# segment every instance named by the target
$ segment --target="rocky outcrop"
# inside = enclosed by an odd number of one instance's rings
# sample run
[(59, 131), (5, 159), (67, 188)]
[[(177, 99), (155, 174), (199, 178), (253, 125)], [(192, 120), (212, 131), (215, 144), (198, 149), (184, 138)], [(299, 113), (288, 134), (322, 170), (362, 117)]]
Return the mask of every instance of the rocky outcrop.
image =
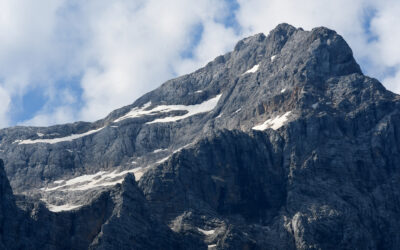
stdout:
[(147, 203), (141, 190), (138, 188), (133, 175), (128, 175), (122, 184), (110, 195), (114, 202), (114, 208), (110, 217), (101, 227), (101, 231), (92, 242), (89, 249), (171, 249), (188, 249), (202, 245), (202, 241), (191, 240), (187, 239), (183, 236), (179, 237), (168, 227), (155, 218), (155, 216), (148, 207)]
[(178, 236), (164, 224), (156, 219), (147, 208), (147, 203), (133, 176), (129, 175), (125, 178), (124, 182), (93, 198), (92, 202), (78, 210), (55, 213), (51, 212), (40, 202), (24, 197), (14, 197), (2, 167), (0, 165), (0, 173), (2, 186), (0, 192), (1, 207), (0, 220), (1, 224), (0, 239), (0, 249), (133, 249), (189, 249), (184, 246), (200, 246), (205, 245), (201, 241)]

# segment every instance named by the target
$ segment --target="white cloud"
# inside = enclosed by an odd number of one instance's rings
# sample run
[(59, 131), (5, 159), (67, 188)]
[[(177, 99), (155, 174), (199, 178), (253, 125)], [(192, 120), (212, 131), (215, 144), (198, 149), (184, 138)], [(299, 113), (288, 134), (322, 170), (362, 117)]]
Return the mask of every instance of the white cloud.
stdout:
[[(44, 0), (39, 2), (26, 0), (2, 0), (0, 4), (0, 33), (5, 34), (0, 41), (0, 110), (1, 126), (10, 125), (9, 116), (15, 99), (21, 98), (33, 87), (43, 88), (47, 102), (39, 112), (23, 124), (42, 125), (78, 120), (93, 120), (101, 118), (113, 109), (131, 103), (138, 97), (172, 77), (193, 71), (219, 55), (231, 50), (239, 38), (261, 32), (267, 33), (279, 23), (284, 22), (308, 29), (318, 26), (325, 26), (337, 30), (349, 43), (366, 73), (380, 78), (390, 90), (400, 92), (400, 46), (400, 33), (395, 28), (400, 21), (400, 3), (394, 0), (379, 1), (365, 0), (344, 1), (308, 0), (304, 1), (278, 0), (238, 0), (239, 8), (235, 11), (237, 23), (241, 29), (240, 34), (220, 22), (230, 13), (225, 1), (213, 0), (196, 1), (180, 0), (163, 1), (159, 0), (114, 1), (100, 0), (79, 1), (75, 0)], [(82, 75), (79, 85), (82, 91), (81, 101), (70, 89), (77, 88), (61, 81)], [(198, 27), (202, 27), (202, 35), (196, 46), (192, 48), (193, 31)], [(370, 21), (370, 31), (366, 30), (367, 15), (371, 13), (375, 14)], [(192, 49), (190, 58), (182, 57), (182, 52)], [(78, 102), (84, 103), (77, 109)]]
[(207, 21), (203, 23), (203, 35), (197, 47), (194, 49), (192, 58), (184, 59), (177, 63), (176, 68), (178, 75), (186, 74), (191, 72), (204, 65), (208, 62), (212, 60), (216, 57), (232, 49), (236, 43), (239, 38), (235, 33), (232, 28), (226, 28), (223, 24)]
[(8, 113), (11, 100), (9, 94), (4, 89), (0, 87), (0, 127), (3, 127), (9, 125), (9, 120), (7, 116), (7, 112)]
[(400, 93), (400, 71), (396, 71), (398, 72), (393, 76), (388, 77), (384, 79), (384, 82), (383, 82), (388, 89), (396, 93)]
[(372, 19), (371, 24), (371, 29), (373, 33), (377, 35), (378, 39), (372, 43), (376, 48), (376, 52), (374, 55), (373, 59), (377, 60), (383, 63), (387, 66), (396, 66), (400, 64), (400, 46), (398, 46), (400, 43), (400, 32), (397, 32), (396, 26), (400, 23), (400, 1), (390, 1), (379, 1), (377, 4), (377, 9), (376, 16)]
[(0, 2), (0, 32), (3, 36), (0, 40), (0, 77), (4, 79), (3, 84), (11, 94), (19, 94), (23, 93), (26, 87), (34, 81), (47, 81), (52, 78), (56, 68), (65, 70), (65, 55), (62, 51), (61, 43), (57, 43), (56, 31), (57, 25), (57, 10), (60, 8), (62, 1), (58, 0), (46, 0), (39, 2), (23, 0), (4, 0)]
[(33, 126), (46, 126), (50, 125), (61, 124), (69, 122), (75, 118), (75, 113), (73, 109), (67, 106), (60, 106), (51, 111), (47, 112), (41, 112), (34, 116), (33, 118), (20, 123), (20, 125)]

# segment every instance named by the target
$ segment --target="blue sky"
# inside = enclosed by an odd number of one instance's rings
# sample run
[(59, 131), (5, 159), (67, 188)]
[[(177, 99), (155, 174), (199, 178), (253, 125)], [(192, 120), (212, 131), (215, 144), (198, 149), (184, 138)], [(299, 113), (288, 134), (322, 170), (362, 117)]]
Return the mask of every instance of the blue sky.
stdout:
[(378, 78), (390, 90), (400, 93), (400, 33), (395, 27), (400, 23), (400, 2), (393, 0), (380, 1), (362, 0), (346, 1), (308, 0), (302, 1), (280, 0), (192, 0), (117, 0), (113, 1), (101, 0), (80, 1), (76, 0), (2, 0), (0, 4), (0, 34), (4, 34), (0, 42), (0, 127), (19, 125), (43, 126), (80, 120), (91, 121), (102, 118), (114, 109), (131, 103), (143, 94), (155, 88), (170, 78), (190, 72), (202, 66), (217, 56), (231, 50), (239, 39), (261, 32), (267, 33), (283, 21), (308, 30), (318, 26), (325, 26), (334, 29), (348, 41), (365, 74)]

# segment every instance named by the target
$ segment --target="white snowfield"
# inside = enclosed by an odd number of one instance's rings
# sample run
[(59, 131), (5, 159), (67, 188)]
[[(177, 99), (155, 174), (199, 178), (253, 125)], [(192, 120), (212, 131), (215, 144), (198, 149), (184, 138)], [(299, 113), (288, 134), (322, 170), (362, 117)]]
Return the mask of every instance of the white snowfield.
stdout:
[[(148, 167), (144, 168), (140, 167), (135, 169), (127, 170), (118, 173), (117, 171), (109, 172), (101, 171), (97, 173), (89, 175), (84, 175), (74, 178), (67, 180), (58, 180), (53, 182), (54, 187), (48, 188), (42, 188), (41, 190), (46, 192), (55, 191), (61, 191), (65, 192), (74, 191), (83, 191), (88, 190), (99, 187), (104, 187), (113, 186), (119, 184), (123, 182), (124, 178), (128, 173), (132, 173), (135, 175), (135, 179), (139, 180), (147, 169)], [(53, 212), (58, 212), (69, 211), (80, 207), (83, 205), (75, 204), (71, 204), (67, 203), (62, 205), (56, 205), (48, 203), (46, 200), (42, 199), (43, 202), (45, 202), (48, 209)]]
[(101, 171), (94, 174), (88, 175), (84, 175), (74, 178), (67, 180), (58, 180), (53, 182), (54, 186), (50, 187), (40, 189), (46, 192), (55, 191), (83, 191), (99, 187), (113, 186), (117, 184), (122, 183), (126, 174), (131, 173), (135, 175), (136, 180), (139, 180), (142, 176), (146, 168), (134, 168), (136, 169), (126, 170), (118, 173), (117, 171), (109, 172)]
[(152, 152), (153, 153), (157, 153), (169, 150), (165, 148), (159, 148), (161, 149), (157, 149)]
[(114, 123), (116, 123), (129, 118), (133, 118), (140, 117), (142, 116), (151, 114), (153, 112), (150, 110), (146, 111), (145, 109), (147, 109), (150, 105), (151, 107), (151, 102), (149, 102), (140, 107), (141, 108), (137, 107), (133, 108), (132, 110), (123, 116), (115, 120)]
[(272, 57), (271, 55), (271, 62), (273, 62), (275, 60), (276, 56), (277, 55), (273, 55)]
[(140, 108), (136, 107), (132, 109), (129, 113), (115, 120), (114, 123), (119, 122), (126, 119), (140, 117), (148, 115), (155, 115), (161, 113), (167, 113), (173, 111), (187, 111), (187, 113), (183, 115), (164, 117), (166, 118), (160, 118), (146, 123), (149, 124), (167, 122), (173, 122), (178, 121), (197, 114), (202, 113), (209, 112), (215, 108), (222, 94), (220, 94), (202, 103), (193, 105), (163, 105), (157, 106), (149, 110), (144, 110), (152, 104), (150, 102), (144, 105)]
[(44, 143), (53, 144), (61, 142), (70, 141), (92, 134), (96, 133), (103, 129), (104, 127), (94, 130), (91, 130), (87, 132), (80, 134), (73, 134), (65, 137), (49, 139), (42, 139), (30, 140), (32, 139), (24, 140), (19, 140), (15, 142), (18, 142), (20, 144), (27, 144)]
[(172, 155), (170, 155), (166, 157), (161, 159), (156, 162), (158, 164), (160, 164), (168, 160), (171, 156)]
[(255, 65), (253, 67), (242, 74), (243, 75), (250, 73), (255, 73), (259, 68), (259, 64)]
[[(202, 103), (194, 105), (161, 105), (154, 108), (150, 110), (144, 110), (150, 106), (151, 106), (151, 102), (147, 103), (140, 108), (137, 107), (133, 109), (125, 115), (115, 120), (114, 123), (130, 118), (140, 117), (146, 115), (153, 115), (161, 113), (165, 113), (173, 111), (187, 111), (187, 113), (183, 115), (174, 116), (157, 119), (147, 123), (147, 124), (178, 121), (197, 114), (202, 113), (209, 112), (215, 108), (222, 94), (220, 94), (215, 97), (208, 100)], [(62, 142), (71, 141), (96, 133), (105, 128), (106, 127), (101, 127), (101, 128), (93, 130), (80, 134), (72, 134), (68, 136), (58, 138), (46, 139), (37, 139), (17, 140), (13, 143), (24, 144), (29, 144), (44, 143), (53, 144)], [(43, 137), (43, 134), (39, 135)], [(116, 126), (110, 126), (113, 127), (118, 127)]]
[(222, 94), (220, 94), (215, 97), (204, 102), (199, 104), (184, 106), (186, 105), (167, 105), (157, 106), (160, 107), (165, 106), (162, 108), (166, 108), (161, 112), (168, 112), (178, 110), (185, 110), (188, 112), (187, 113), (183, 115), (173, 116), (156, 119), (150, 122), (147, 122), (147, 124), (159, 123), (172, 122), (178, 121), (197, 114), (209, 112), (213, 110), (216, 106)]
[(54, 212), (58, 213), (56, 212), (69, 211), (80, 207), (83, 205), (74, 205), (70, 204), (58, 205), (53, 205), (48, 203), (47, 204), (45, 200), (46, 206), (50, 211)]
[(197, 228), (199, 232), (203, 233), (205, 235), (210, 235), (214, 234), (215, 230), (204, 230), (200, 228)]
[(261, 130), (261, 131), (265, 130), (269, 128), (276, 130), (285, 125), (288, 120), (288, 117), (291, 113), (291, 111), (290, 111), (280, 116), (274, 117), (276, 118), (266, 120), (264, 123), (253, 127), (252, 129), (255, 130)]

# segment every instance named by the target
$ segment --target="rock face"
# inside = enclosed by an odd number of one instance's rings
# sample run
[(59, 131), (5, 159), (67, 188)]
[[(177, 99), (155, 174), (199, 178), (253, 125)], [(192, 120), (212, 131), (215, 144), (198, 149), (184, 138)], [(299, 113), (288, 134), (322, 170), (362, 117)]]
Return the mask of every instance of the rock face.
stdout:
[(388, 91), (376, 80), (363, 75), (348, 46), (341, 36), (326, 28), (317, 28), (307, 32), (282, 23), (267, 35), (259, 34), (239, 41), (233, 51), (217, 58), (196, 72), (171, 80), (127, 106), (114, 111), (108, 117), (93, 123), (81, 122), (50, 127), (15, 127), (0, 130), (0, 156), (5, 162), (5, 173), (0, 165), (0, 248), (9, 249), (397, 249), (400, 244), (400, 186), (400, 97)]
[(2, 160), (0, 160), (0, 199), (1, 197), (0, 204), (0, 248), (5, 250), (5, 244), (9, 244), (10, 241), (12, 241), (13, 232), (11, 232), (4, 227), (4, 225), (8, 225), (9, 223), (13, 223), (13, 219), (15, 218), (15, 211), (16, 207), (15, 202), (11, 188), (4, 170), (4, 164)]
[[(1, 249), (187, 249), (185, 245), (189, 242), (184, 236), (180, 237), (164, 224), (153, 218), (147, 207), (147, 202), (144, 198), (143, 194), (138, 188), (133, 176), (129, 175), (125, 178), (124, 182), (93, 198), (92, 202), (78, 210), (55, 213), (50, 212), (44, 205), (24, 197), (18, 197), (16, 202), (12, 194), (9, 184), (2, 167), (0, 171), (2, 188), (0, 193), (1, 203), (0, 223), (1, 221), (0, 242)], [(190, 245), (196, 245), (195, 240)]]

